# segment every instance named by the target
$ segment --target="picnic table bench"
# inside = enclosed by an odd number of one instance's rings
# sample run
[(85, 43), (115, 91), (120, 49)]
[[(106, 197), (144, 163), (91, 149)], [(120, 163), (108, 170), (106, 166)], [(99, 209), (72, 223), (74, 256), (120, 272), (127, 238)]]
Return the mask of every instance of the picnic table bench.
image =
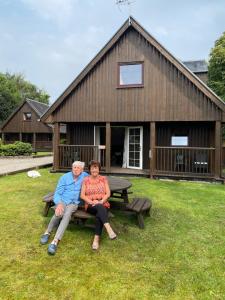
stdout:
[(151, 200), (147, 198), (134, 198), (130, 204), (129, 202), (126, 206), (126, 209), (129, 211), (134, 212), (137, 216), (137, 217), (139, 228), (143, 229), (144, 227), (144, 221), (143, 214), (150, 215), (150, 211), (152, 204)]

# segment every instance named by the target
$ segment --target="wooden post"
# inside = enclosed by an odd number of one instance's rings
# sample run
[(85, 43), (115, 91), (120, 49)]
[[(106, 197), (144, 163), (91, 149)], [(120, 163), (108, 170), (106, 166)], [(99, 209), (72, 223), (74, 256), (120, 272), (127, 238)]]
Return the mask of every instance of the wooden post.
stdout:
[(108, 121), (106, 124), (106, 173), (109, 173), (110, 172), (111, 158), (111, 129), (110, 124)]
[(4, 144), (5, 139), (5, 135), (2, 131), (2, 143)]
[(20, 132), (19, 135), (19, 140), (22, 141), (22, 132)]
[(156, 160), (155, 153), (155, 145), (156, 139), (155, 126), (155, 122), (150, 122), (150, 178), (153, 178), (153, 174), (155, 170), (155, 158)]
[(33, 144), (32, 142), (33, 146), (33, 152), (37, 153), (35, 152), (37, 152), (36, 149), (36, 134), (34, 131), (33, 136)]
[(216, 178), (220, 178), (221, 176), (222, 167), (221, 160), (221, 154), (222, 140), (221, 127), (221, 123), (220, 121), (216, 121), (215, 124), (215, 176)]
[(54, 123), (53, 138), (53, 170), (58, 170), (59, 168), (59, 151), (60, 135), (60, 123)]

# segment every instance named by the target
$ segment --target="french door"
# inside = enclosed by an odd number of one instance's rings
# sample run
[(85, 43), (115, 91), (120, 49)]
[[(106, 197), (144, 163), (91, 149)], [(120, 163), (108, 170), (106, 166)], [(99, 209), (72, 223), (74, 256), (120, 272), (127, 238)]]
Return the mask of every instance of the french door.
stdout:
[(138, 169), (142, 169), (142, 161), (143, 153), (142, 155), (143, 136), (143, 127), (128, 127), (128, 158), (127, 156), (128, 162), (128, 168)]

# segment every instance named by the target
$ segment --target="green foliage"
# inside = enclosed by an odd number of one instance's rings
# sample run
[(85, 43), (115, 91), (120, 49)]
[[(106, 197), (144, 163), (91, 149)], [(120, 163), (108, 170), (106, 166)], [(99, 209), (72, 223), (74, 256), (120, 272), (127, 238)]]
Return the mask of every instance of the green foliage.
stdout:
[(16, 156), (31, 155), (32, 153), (32, 148), (31, 144), (18, 141), (14, 142), (16, 143), (11, 144), (3, 145), (0, 144), (0, 156)]
[(210, 55), (208, 71), (208, 84), (211, 89), (219, 96), (225, 101), (225, 31), (220, 38), (215, 42), (215, 46), (214, 47), (211, 51)]
[[(225, 292), (224, 267), (225, 234), (224, 217), (224, 206), (225, 192), (224, 185), (215, 184), (152, 180), (144, 178), (132, 178), (132, 196), (149, 197), (154, 201), (151, 217), (145, 217), (145, 230), (140, 230), (137, 226), (135, 217), (118, 211), (113, 211), (114, 216), (113, 221), (118, 233), (118, 239), (110, 241), (104, 231), (102, 238), (99, 251), (95, 252), (91, 251), (91, 243), (94, 232), (89, 228), (85, 228), (71, 223), (59, 245), (56, 256), (48, 256), (47, 251), (48, 244), (43, 246), (39, 244), (40, 237), (46, 229), (51, 217), (52, 211), (47, 218), (42, 215), (44, 204), (42, 200), (42, 196), (55, 189), (58, 178), (63, 174), (49, 173), (48, 168), (40, 170), (42, 176), (35, 179), (28, 178), (25, 173), (0, 178), (0, 188), (1, 192), (0, 211), (1, 228), (0, 233), (0, 264), (2, 272), (0, 272), (0, 299), (41, 299), (82, 300), (86, 299), (135, 300), (209, 300), (224, 299)], [(50, 241), (55, 236), (53, 232)]]
[(33, 84), (25, 80), (23, 74), (18, 74), (0, 73), (0, 123), (6, 119), (19, 104), (27, 98), (35, 100), (44, 103), (49, 104), (49, 95), (44, 91), (40, 89)]

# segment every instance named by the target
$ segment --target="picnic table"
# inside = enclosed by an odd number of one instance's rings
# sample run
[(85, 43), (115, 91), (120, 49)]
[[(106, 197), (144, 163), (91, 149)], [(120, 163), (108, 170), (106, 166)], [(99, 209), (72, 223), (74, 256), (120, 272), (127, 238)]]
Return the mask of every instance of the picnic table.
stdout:
[[(107, 176), (111, 193), (111, 197), (114, 198), (121, 199), (122, 201), (122, 206), (129, 202), (128, 199), (128, 190), (132, 185), (128, 180), (120, 178), (115, 177)], [(54, 196), (54, 192), (50, 192), (50, 193), (46, 195), (43, 198), (43, 200), (46, 204), (44, 210), (44, 216), (47, 216), (50, 208), (52, 206), (54, 206), (53, 198)], [(112, 205), (113, 207), (113, 203), (112, 201)]]
[[(128, 196), (131, 192), (128, 191), (128, 189), (132, 186), (131, 182), (125, 179), (116, 177), (108, 176), (107, 177), (111, 193), (111, 198), (117, 198), (123, 200), (122, 203), (129, 203)], [(111, 201), (112, 203), (112, 200)]]
[[(131, 182), (125, 179), (117, 177), (107, 176), (111, 193), (109, 201), (110, 201), (110, 207), (113, 209), (119, 209), (130, 212), (135, 213), (137, 217), (139, 227), (144, 229), (144, 222), (143, 215), (145, 214), (149, 215), (152, 204), (150, 199), (146, 198), (134, 198), (130, 203), (128, 198), (128, 194), (133, 193), (127, 190), (132, 186)], [(84, 224), (87, 219), (95, 217), (86, 212), (82, 206), (79, 206), (79, 208), (73, 215), (74, 219), (82, 220)], [(50, 192), (50, 193), (44, 196), (42, 200), (46, 203), (44, 210), (44, 216), (47, 216), (49, 211), (50, 207), (54, 206), (53, 198), (54, 196), (54, 192)], [(116, 202), (114, 198), (117, 198)]]

